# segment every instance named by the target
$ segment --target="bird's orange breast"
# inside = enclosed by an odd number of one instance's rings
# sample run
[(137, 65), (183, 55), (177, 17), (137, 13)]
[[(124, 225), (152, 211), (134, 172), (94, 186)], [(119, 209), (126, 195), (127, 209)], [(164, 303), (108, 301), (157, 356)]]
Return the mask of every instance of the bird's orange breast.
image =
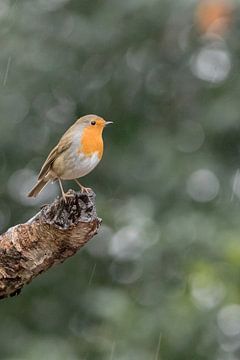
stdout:
[(91, 156), (92, 154), (97, 152), (98, 154), (99, 159), (101, 159), (103, 154), (103, 147), (102, 130), (101, 128), (90, 126), (92, 127), (86, 127), (83, 131), (80, 142), (80, 147), (78, 153), (82, 153), (86, 156)]

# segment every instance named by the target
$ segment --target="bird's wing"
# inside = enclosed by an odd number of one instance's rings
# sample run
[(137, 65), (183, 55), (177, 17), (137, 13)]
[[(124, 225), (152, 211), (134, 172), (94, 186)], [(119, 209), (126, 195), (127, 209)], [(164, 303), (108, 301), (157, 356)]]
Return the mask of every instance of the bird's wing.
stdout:
[(51, 166), (58, 156), (68, 149), (71, 146), (72, 142), (72, 135), (68, 133), (65, 133), (65, 134), (61, 139), (58, 144), (52, 150), (48, 156), (41, 169), (38, 178), (38, 180), (40, 180), (45, 177), (45, 176), (48, 172)]

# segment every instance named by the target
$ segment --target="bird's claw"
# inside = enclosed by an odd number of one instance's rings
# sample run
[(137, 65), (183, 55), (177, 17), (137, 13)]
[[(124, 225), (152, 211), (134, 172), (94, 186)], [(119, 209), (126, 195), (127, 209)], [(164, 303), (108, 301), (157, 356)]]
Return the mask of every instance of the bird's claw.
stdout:
[(81, 188), (81, 192), (84, 193), (85, 192), (89, 194), (91, 192), (91, 188), (89, 188), (82, 186)]

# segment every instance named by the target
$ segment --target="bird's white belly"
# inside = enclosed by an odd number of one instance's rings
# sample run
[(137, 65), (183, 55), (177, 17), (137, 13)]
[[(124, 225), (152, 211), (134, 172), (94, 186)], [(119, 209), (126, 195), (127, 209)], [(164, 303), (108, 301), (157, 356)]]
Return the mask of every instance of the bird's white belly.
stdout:
[(85, 176), (89, 173), (96, 167), (100, 160), (97, 152), (94, 153), (90, 156), (86, 156), (82, 154), (78, 155), (75, 151), (74, 156), (72, 151), (70, 157), (68, 157), (68, 168), (65, 167), (64, 172), (61, 177), (64, 180), (70, 180)]

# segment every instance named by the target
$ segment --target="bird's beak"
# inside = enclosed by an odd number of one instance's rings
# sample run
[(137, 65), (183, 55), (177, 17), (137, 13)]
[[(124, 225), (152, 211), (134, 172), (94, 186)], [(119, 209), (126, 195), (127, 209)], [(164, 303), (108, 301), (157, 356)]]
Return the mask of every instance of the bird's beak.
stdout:
[(105, 126), (110, 125), (108, 124), (113, 124), (113, 122), (111, 121), (105, 121)]

